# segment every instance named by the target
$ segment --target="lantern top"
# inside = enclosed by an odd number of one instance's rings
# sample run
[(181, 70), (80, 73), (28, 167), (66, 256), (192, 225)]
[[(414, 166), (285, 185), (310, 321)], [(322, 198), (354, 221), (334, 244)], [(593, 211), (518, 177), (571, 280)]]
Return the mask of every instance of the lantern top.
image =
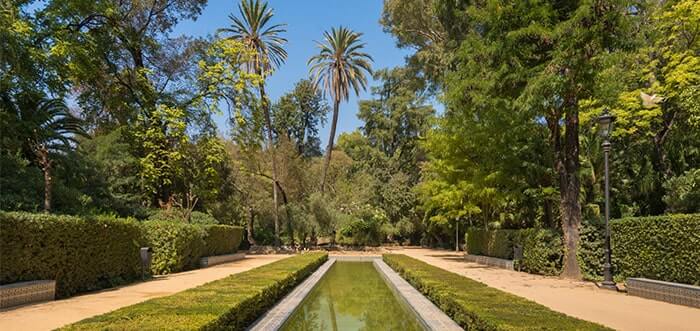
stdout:
[(613, 123), (617, 117), (610, 113), (608, 108), (606, 107), (603, 112), (598, 118), (598, 122), (600, 130), (600, 134), (603, 138), (607, 138), (611, 135), (613, 127)]

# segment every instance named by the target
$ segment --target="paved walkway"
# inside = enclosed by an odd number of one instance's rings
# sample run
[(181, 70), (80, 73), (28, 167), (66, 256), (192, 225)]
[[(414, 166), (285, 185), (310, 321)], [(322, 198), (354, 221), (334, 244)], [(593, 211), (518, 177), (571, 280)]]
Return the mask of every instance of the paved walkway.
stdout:
[(640, 298), (597, 288), (594, 284), (587, 282), (580, 282), (565, 280), (559, 278), (541, 276), (495, 268), (464, 261), (462, 253), (458, 254), (450, 251), (412, 248), (391, 250), (395, 253), (405, 254), (436, 266), (484, 283), (488, 285), (534, 301), (568, 315), (595, 322), (620, 330), (658, 330), (662, 331), (679, 330), (700, 330), (700, 309)]
[(216, 266), (163, 276), (159, 276), (150, 281), (73, 297), (66, 299), (2, 310), (0, 310), (0, 330), (11, 330), (15, 331), (28, 330), (51, 330), (90, 317), (112, 311), (125, 306), (132, 305), (153, 298), (165, 296), (197, 286), (282, 259), (291, 255), (249, 255), (245, 259)]

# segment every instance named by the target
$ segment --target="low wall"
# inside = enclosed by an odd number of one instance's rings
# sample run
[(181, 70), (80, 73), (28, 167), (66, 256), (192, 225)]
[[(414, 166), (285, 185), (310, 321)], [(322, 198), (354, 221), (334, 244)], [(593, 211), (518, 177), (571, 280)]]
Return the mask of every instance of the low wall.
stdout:
[(204, 268), (215, 265), (240, 260), (245, 258), (245, 252), (239, 253), (214, 256), (204, 257), (200, 259), (200, 267)]
[(466, 261), (471, 262), (502, 268), (510, 270), (514, 270), (514, 260), (509, 260), (491, 257), (478, 255), (465, 254), (464, 257)]
[(7, 308), (32, 303), (54, 300), (55, 296), (56, 283), (55, 280), (37, 280), (35, 281), (23, 282), (4, 285), (0, 286), (0, 308)]
[(661, 281), (643, 278), (628, 278), (626, 282), (627, 293), (630, 295), (682, 305), (693, 307), (700, 308), (700, 287), (691, 285)]

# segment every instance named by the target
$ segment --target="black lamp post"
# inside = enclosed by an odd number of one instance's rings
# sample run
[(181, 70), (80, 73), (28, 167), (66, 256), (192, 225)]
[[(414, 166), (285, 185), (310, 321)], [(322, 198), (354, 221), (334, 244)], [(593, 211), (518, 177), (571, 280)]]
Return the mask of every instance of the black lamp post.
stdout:
[(609, 139), (612, 133), (615, 116), (610, 114), (607, 107), (598, 119), (600, 134), (603, 139), (602, 145), (604, 153), (605, 181), (605, 252), (604, 275), (604, 280), (601, 285), (602, 288), (617, 290), (616, 284), (613, 279), (611, 269), (611, 249), (610, 238), (609, 215), (609, 154), (611, 147)]

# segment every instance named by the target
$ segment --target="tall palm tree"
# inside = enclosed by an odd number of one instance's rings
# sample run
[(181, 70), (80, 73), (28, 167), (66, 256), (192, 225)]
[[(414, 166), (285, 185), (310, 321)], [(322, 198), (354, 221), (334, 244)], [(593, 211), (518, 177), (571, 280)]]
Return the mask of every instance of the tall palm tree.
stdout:
[(365, 45), (361, 40), (362, 33), (355, 32), (345, 27), (341, 26), (324, 32), (324, 42), (317, 42), (320, 53), (311, 57), (308, 62), (310, 74), (316, 86), (320, 85), (324, 93), (329, 93), (333, 100), (333, 116), (329, 141), (324, 162), (321, 185), (321, 192), (324, 192), (327, 174), (333, 148), (340, 102), (348, 100), (351, 87), (358, 96), (360, 89), (366, 90), (367, 82), (366, 74), (371, 74), (371, 67), (372, 57), (362, 51)]
[(52, 207), (52, 189), (53, 179), (52, 175), (53, 159), (56, 155), (63, 154), (72, 149), (77, 142), (75, 138), (79, 136), (88, 136), (82, 127), (82, 121), (71, 114), (63, 100), (42, 98), (23, 97), (13, 105), (15, 115), (18, 121), (26, 124), (26, 146), (35, 155), (37, 164), (41, 167), (44, 177), (44, 212), (50, 212)]
[(264, 118), (267, 129), (267, 141), (272, 160), (272, 168), (275, 235), (276, 246), (279, 246), (279, 229), (278, 194), (277, 190), (278, 180), (277, 167), (273, 144), (273, 131), (270, 113), (270, 104), (265, 91), (265, 78), (286, 60), (287, 53), (282, 46), (288, 41), (279, 34), (286, 32), (284, 24), (275, 24), (271, 25), (270, 21), (274, 13), (265, 1), (251, 0), (241, 0), (238, 8), (240, 17), (229, 15), (231, 22), (230, 27), (218, 30), (222, 33), (228, 34), (228, 38), (240, 41), (255, 54), (245, 66), (249, 72), (258, 74), (263, 78), (258, 86)]

